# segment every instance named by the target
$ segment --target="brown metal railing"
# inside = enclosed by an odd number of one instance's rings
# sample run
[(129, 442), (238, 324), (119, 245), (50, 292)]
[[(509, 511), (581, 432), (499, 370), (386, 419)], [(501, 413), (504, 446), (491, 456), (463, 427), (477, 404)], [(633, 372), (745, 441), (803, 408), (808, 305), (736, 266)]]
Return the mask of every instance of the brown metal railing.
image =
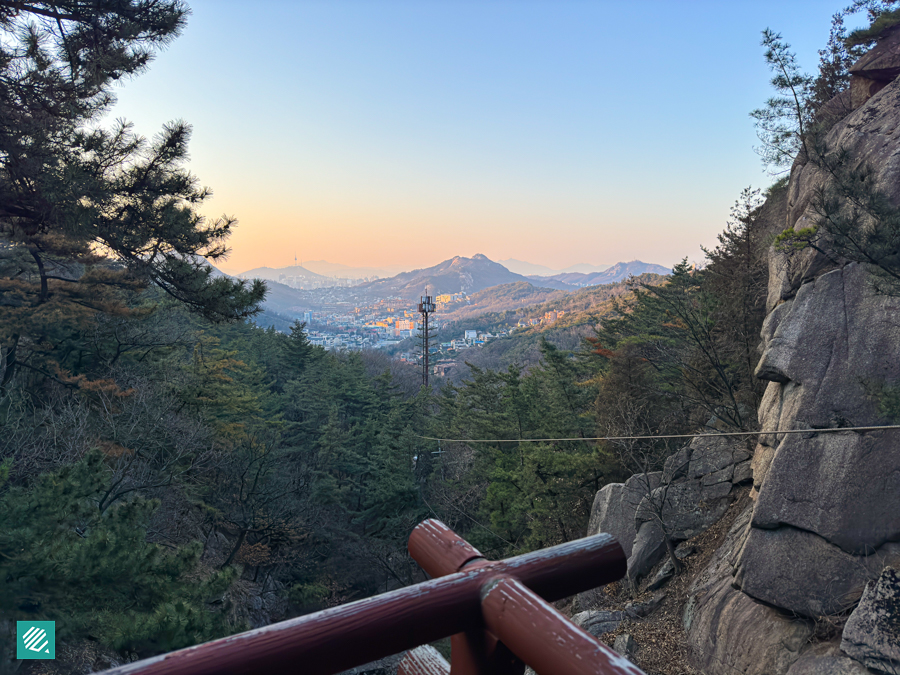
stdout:
[[(526, 662), (540, 675), (642, 675), (639, 669), (564, 617), (548, 603), (622, 578), (627, 570), (624, 551), (612, 536), (601, 534), (500, 561), (486, 561), (477, 550), (438, 520), (426, 520), (414, 529), (409, 542), (410, 553), (433, 579), (416, 585), (106, 671), (106, 675), (229, 675), (288, 672), (309, 675), (329, 675), (410, 649), (400, 665), (399, 675), (427, 675), (522, 674)], [(451, 635), (452, 667), (432, 648), (419, 647)]]

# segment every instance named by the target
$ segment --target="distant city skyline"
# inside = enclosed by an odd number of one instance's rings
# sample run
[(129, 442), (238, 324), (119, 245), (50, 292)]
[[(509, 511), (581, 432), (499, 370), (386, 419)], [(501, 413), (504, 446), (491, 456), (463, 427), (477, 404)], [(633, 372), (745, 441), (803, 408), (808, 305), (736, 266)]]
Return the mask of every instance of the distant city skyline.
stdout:
[(194, 126), (190, 168), (215, 194), (203, 210), (207, 216), (233, 215), (241, 222), (231, 240), (232, 257), (219, 265), (230, 270), (288, 266), (298, 260), (323, 260), (353, 266), (430, 266), (456, 255), (522, 260), (560, 270), (577, 263), (607, 264), (638, 259), (671, 267), (682, 258), (702, 261), (701, 246), (714, 246), (736, 198), (745, 186), (771, 184), (752, 148), (757, 142), (749, 112), (771, 96), (759, 33), (767, 26), (785, 35), (805, 70), (813, 72), (828, 35), (831, 15), (846, 3), (808, 0), (725, 3), (713, 0), (644, 2), (463, 1), (415, 3), (404, 0), (332, 3), (259, 1), (252, 6), (226, 0), (192, 0), (188, 28), (138, 77), (123, 83), (107, 122), (120, 117), (134, 122), (136, 131), (152, 138), (168, 120), (183, 119)]

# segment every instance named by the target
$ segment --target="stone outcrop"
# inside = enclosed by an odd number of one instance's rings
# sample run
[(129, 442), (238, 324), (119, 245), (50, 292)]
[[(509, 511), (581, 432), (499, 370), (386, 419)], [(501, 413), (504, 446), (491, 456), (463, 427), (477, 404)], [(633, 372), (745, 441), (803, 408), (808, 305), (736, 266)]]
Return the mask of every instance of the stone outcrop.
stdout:
[(628, 563), (628, 576), (634, 585), (665, 555), (665, 536), (659, 522), (664, 523), (670, 537), (675, 541), (685, 540), (703, 532), (719, 520), (733, 500), (732, 492), (736, 484), (747, 481), (750, 455), (743, 441), (709, 435), (701, 435), (694, 438), (691, 443), (668, 458), (664, 466), (663, 478), (669, 478), (643, 497), (635, 513), (634, 520), (637, 533)]
[(859, 107), (900, 75), (900, 26), (894, 26), (883, 33), (876, 46), (860, 58), (850, 69), (851, 79), (850, 84), (851, 104), (853, 108)]
[(626, 557), (631, 555), (637, 532), (634, 523), (636, 511), (644, 496), (659, 486), (663, 472), (651, 472), (633, 476), (624, 483), (613, 483), (605, 486), (597, 492), (593, 504), (587, 534), (591, 535), (603, 532), (615, 536), (625, 551)]
[(816, 534), (788, 527), (767, 530), (751, 527), (742, 551), (734, 582), (746, 593), (753, 597), (781, 608), (807, 616), (816, 617), (841, 613), (854, 606), (859, 599), (869, 579), (878, 574), (884, 564), (900, 560), (900, 544), (887, 545), (876, 554), (868, 556), (852, 556)]
[[(893, 80), (863, 105), (835, 124), (825, 137), (825, 145), (831, 149), (843, 149), (854, 160), (854, 166), (868, 165), (874, 169), (872, 187), (894, 198), (900, 197), (897, 187), (900, 183), (900, 139), (896, 138), (897, 111), (900, 106), (900, 80)], [(770, 252), (767, 308), (770, 312), (781, 302), (794, 296), (803, 284), (814, 279), (825, 271), (839, 267), (839, 261), (832, 260), (817, 250), (810, 248), (797, 255), (789, 255), (774, 251)], [(787, 212), (783, 226), (797, 230), (810, 227), (816, 222), (812, 204), (818, 190), (829, 180), (826, 170), (809, 161), (801, 154), (792, 169), (787, 196)]]
[(838, 645), (831, 643), (820, 643), (811, 646), (795, 661), (787, 671), (787, 675), (870, 675), (871, 671), (858, 662), (842, 654)]
[[(629, 576), (634, 583), (666, 554), (660, 520), (673, 540), (690, 539), (715, 523), (730, 504), (734, 485), (752, 482), (752, 504), (737, 519), (711, 561), (692, 581), (683, 616), (691, 662), (705, 675), (861, 675), (872, 672), (900, 675), (900, 556), (900, 432), (857, 428), (891, 424), (876, 396), (885, 387), (900, 387), (900, 297), (877, 292), (870, 268), (822, 251), (822, 246), (788, 254), (770, 248), (767, 308), (756, 376), (769, 382), (757, 412), (762, 430), (752, 454), (740, 443), (702, 435), (667, 459), (658, 484), (636, 503), (632, 494), (626, 509), (612, 504), (625, 493), (610, 491), (592, 523), (598, 531), (613, 524), (628, 542)], [(851, 170), (868, 166), (871, 188), (900, 203), (900, 32), (900, 25), (884, 33), (877, 46), (853, 66), (851, 87), (822, 108), (819, 121), (826, 123), (825, 148), (844, 151)], [(817, 224), (816, 200), (832, 178), (820, 162), (811, 162), (804, 150), (795, 161), (787, 188), (766, 203), (760, 214), (767, 237), (791, 227), (797, 232)], [(657, 583), (666, 583), (663, 568)]]
[(900, 675), (900, 576), (895, 569), (886, 568), (876, 582), (872, 582), (867, 586), (860, 602), (851, 615), (844, 628), (842, 637), (841, 648), (844, 652), (872, 669), (893, 675)]
[(749, 482), (752, 478), (749, 453), (744, 442), (712, 435), (700, 435), (668, 458), (662, 471), (634, 475), (626, 482), (604, 486), (595, 496), (587, 534), (602, 532), (613, 534), (619, 541), (629, 559), (629, 577), (634, 584), (642, 577), (664, 556), (666, 551), (664, 534), (659, 525), (660, 518), (664, 522), (671, 538), (675, 541), (685, 540), (702, 532), (719, 520), (733, 499), (732, 494), (735, 485)]

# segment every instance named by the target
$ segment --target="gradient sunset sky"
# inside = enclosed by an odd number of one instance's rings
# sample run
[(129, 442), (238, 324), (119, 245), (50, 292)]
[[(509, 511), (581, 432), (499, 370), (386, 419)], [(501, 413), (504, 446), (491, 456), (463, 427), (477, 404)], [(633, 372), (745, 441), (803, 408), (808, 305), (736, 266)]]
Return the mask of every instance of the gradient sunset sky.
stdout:
[(759, 34), (766, 26), (782, 33), (807, 71), (814, 72), (834, 13), (844, 4), (822, 1), (529, 1), (191, 0), (192, 15), (184, 34), (155, 59), (148, 72), (122, 85), (110, 119), (126, 118), (149, 138), (167, 121), (180, 118), (194, 125), (190, 169), (215, 192), (203, 211), (210, 216), (235, 215), (239, 220), (226, 270), (237, 272), (263, 265), (282, 267), (298, 258), (365, 266), (398, 264), (422, 268), (456, 255), (484, 254), (495, 260), (514, 258), (558, 268), (582, 262), (597, 264), (638, 259), (670, 266), (683, 257), (702, 261), (701, 245), (713, 246), (742, 187), (771, 184), (752, 148), (758, 143), (749, 113), (771, 95)]

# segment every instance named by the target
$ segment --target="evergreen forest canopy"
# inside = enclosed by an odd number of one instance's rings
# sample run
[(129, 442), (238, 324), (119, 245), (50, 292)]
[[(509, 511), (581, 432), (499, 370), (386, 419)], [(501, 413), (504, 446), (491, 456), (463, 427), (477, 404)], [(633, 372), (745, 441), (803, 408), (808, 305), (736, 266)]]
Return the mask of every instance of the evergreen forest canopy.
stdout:
[[(425, 517), (438, 517), (493, 558), (551, 545), (583, 535), (595, 491), (635, 472), (656, 470), (673, 448), (662, 440), (596, 441), (596, 437), (693, 433), (702, 428), (756, 430), (761, 383), (752, 376), (764, 312), (767, 252), (778, 233), (786, 185), (780, 180), (764, 194), (748, 188), (739, 196), (727, 226), (701, 268), (679, 263), (665, 284), (633, 281), (629, 293), (614, 298), (588, 340), (569, 351), (538, 335), (540, 362), (497, 369), (473, 367), (466, 381), (432, 390), (411, 386), (401, 367), (374, 353), (335, 353), (311, 346), (300, 322), (281, 332), (253, 324), (266, 287), (212, 275), (207, 261), (224, 257), (234, 218), (206, 219), (197, 211), (209, 194), (184, 167), (190, 127), (176, 121), (149, 143), (125, 123), (104, 129), (97, 119), (112, 104), (111, 83), (147, 69), (154, 52), (181, 32), (189, 10), (179, 1), (113, 0), (22, 3), (0, 0), (0, 409), (0, 619), (55, 619), (61, 641), (146, 656), (235, 632), (249, 625), (319, 609), (423, 579), (404, 549), (411, 528)], [(793, 111), (780, 97), (756, 117), (773, 166), (813, 144), (817, 106), (845, 86), (850, 51), (838, 19), (817, 81), (796, 72), (789, 49), (774, 32), (765, 36), (776, 92), (806, 91)], [(846, 258), (853, 245), (828, 232), (828, 241), (813, 231), (779, 239), (782, 246), (819, 246)], [(856, 252), (888, 276), (898, 268), (888, 253), (873, 253), (876, 235)], [(895, 223), (889, 203), (879, 202), (856, 217), (877, 219), (879, 237)], [(870, 10), (873, 28), (893, 18), (890, 3), (856, 3)], [(833, 221), (848, 227), (837, 179)], [(263, 616), (251, 608), (250, 596), (270, 598)]]

